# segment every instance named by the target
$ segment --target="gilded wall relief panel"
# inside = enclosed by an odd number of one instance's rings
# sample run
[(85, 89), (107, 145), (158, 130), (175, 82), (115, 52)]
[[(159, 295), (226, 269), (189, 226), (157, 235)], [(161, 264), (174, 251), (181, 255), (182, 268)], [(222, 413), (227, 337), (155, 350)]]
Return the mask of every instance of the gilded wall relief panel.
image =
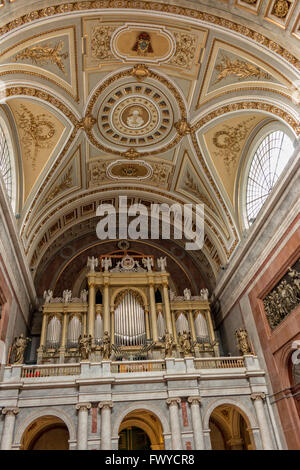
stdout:
[(248, 11), (249, 12), (254, 14), (257, 15), (259, 14), (262, 4), (262, 1), (264, 0), (235, 0), (235, 4), (236, 6)]
[(78, 100), (77, 65), (77, 52), (75, 34), (75, 26), (68, 28), (62, 28), (42, 34), (36, 35), (11, 47), (0, 54), (0, 76), (9, 70), (12, 73), (24, 73), (27, 75), (36, 75), (49, 80), (66, 90), (75, 100)]
[(262, 87), (264, 90), (277, 91), (288, 96), (290, 95), (291, 82), (286, 79), (279, 71), (274, 69), (268, 64), (258, 59), (250, 53), (222, 41), (218, 40), (214, 40), (206, 67), (206, 70), (199, 96), (197, 105), (198, 109), (204, 103), (225, 93), (234, 92), (244, 88)]
[(85, 71), (98, 69), (107, 64), (114, 64), (115, 65), (121, 62), (121, 59), (114, 55), (111, 48), (111, 39), (114, 32), (123, 24), (120, 22), (103, 22), (101, 18), (94, 18), (90, 19), (83, 19), (84, 54), (83, 56), (84, 62), (84, 69)]
[(296, 5), (296, 0), (270, 0), (265, 13), (265, 19), (282, 28), (286, 29), (290, 21), (293, 12)]
[(35, 183), (55, 149), (61, 140), (65, 127), (61, 121), (45, 107), (28, 100), (18, 99), (13, 99), (9, 101), (9, 105), (14, 116), (16, 122), (19, 135), (19, 139), (22, 155), (22, 163), (24, 179), (24, 201), (26, 200), (32, 189)]
[(271, 330), (273, 330), (280, 325), (283, 320), (297, 307), (300, 305), (300, 258), (293, 266), (288, 268), (288, 270), (277, 285), (267, 295), (263, 300), (265, 313)]
[(265, 117), (254, 113), (252, 114), (240, 114), (217, 125), (204, 133), (203, 137), (207, 151), (211, 159), (213, 165), (233, 205), (234, 199), (236, 179), (237, 172), (241, 156), (247, 139), (252, 131)]
[(147, 184), (165, 188), (169, 186), (173, 171), (173, 166), (166, 163), (151, 161), (147, 160), (147, 162), (136, 160), (93, 160), (88, 163), (88, 187), (97, 187), (102, 184), (113, 183), (111, 181), (128, 183), (129, 181), (136, 182), (143, 181)]
[(140, 62), (157, 64), (168, 61), (175, 51), (175, 37), (164, 27), (146, 24), (134, 24), (126, 23), (125, 25), (115, 31), (114, 32), (111, 41), (112, 53), (118, 58), (124, 62), (132, 61), (135, 63)]

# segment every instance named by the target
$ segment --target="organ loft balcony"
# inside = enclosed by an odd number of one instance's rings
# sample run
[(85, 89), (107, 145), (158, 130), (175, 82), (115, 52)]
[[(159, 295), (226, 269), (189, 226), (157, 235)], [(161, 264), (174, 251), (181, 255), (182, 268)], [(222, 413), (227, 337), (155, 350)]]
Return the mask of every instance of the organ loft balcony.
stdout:
[[(23, 378), (82, 374), (80, 363), (100, 364), (109, 361), (111, 365), (102, 367), (101, 371), (107, 373), (161, 372), (167, 370), (167, 362), (179, 370), (216, 369), (245, 368), (244, 357), (230, 358), (220, 358), (219, 342), (216, 338), (210, 310), (209, 293), (207, 289), (201, 289), (199, 295), (192, 295), (189, 288), (183, 289), (183, 295), (178, 295), (173, 289), (173, 284), (166, 265), (166, 258), (155, 259), (151, 256), (146, 256), (141, 253), (122, 250), (98, 257), (89, 257), (87, 261), (86, 288), (80, 290), (80, 297), (73, 297), (72, 292), (65, 288), (61, 297), (54, 297), (51, 289), (44, 292), (44, 302), (42, 306), (42, 324), (35, 364), (26, 364), (20, 373)], [(25, 347), (30, 347), (30, 339), (18, 337), (12, 347), (9, 362), (15, 368), (23, 364)], [(240, 334), (240, 349), (243, 354), (253, 354), (253, 349), (248, 340), (246, 332)]]

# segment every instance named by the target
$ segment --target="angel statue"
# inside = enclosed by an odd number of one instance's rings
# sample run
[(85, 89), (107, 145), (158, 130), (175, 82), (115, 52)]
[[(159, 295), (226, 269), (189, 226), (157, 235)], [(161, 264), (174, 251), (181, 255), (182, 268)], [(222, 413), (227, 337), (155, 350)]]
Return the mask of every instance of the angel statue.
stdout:
[(183, 333), (179, 333), (179, 345), (185, 357), (186, 356), (191, 356), (192, 354), (191, 333), (186, 331), (183, 331)]
[(99, 261), (98, 259), (93, 256), (94, 257), (88, 257), (87, 266), (90, 270), (90, 271), (94, 272), (96, 267), (98, 267)]
[(166, 266), (167, 264), (166, 257), (162, 257), (157, 259), (157, 264), (159, 269), (164, 272), (165, 270), (166, 272)]
[(45, 302), (46, 303), (50, 303), (52, 298), (53, 298), (53, 291), (51, 290), (45, 290), (43, 295)]
[(142, 261), (144, 265), (147, 269), (148, 272), (151, 272), (152, 271), (153, 263), (153, 259), (149, 257), (145, 258), (143, 258)]
[(101, 267), (105, 269), (103, 270), (107, 272), (112, 266), (112, 262), (111, 258), (105, 258), (103, 259), (102, 259), (101, 263)]
[(20, 336), (15, 338), (12, 347), (12, 352), (14, 355), (14, 364), (23, 364), (24, 362), (24, 355), (25, 349), (27, 345), (31, 340), (30, 338), (24, 337), (23, 332)]
[(85, 289), (83, 289), (80, 294), (80, 298), (82, 302), (82, 303), (86, 303), (87, 301), (88, 295), (88, 291)]
[(71, 301), (72, 297), (72, 291), (70, 290), (64, 290), (63, 293), (63, 302), (65, 303), (69, 303)]
[(190, 289), (186, 288), (185, 287), (183, 294), (184, 292), (184, 299), (187, 300), (191, 300), (191, 293)]
[(206, 301), (208, 300), (209, 292), (207, 288), (204, 288), (200, 290), (200, 293), (202, 300), (206, 300)]

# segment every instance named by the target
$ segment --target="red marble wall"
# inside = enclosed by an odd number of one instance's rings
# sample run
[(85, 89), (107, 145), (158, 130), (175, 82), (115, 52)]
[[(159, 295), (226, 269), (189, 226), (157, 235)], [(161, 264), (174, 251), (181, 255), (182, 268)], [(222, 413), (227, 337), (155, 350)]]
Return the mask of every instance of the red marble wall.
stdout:
[(265, 266), (285, 239), (287, 240), (270, 264), (254, 285), (249, 294), (249, 298), (257, 330), (259, 336), (273, 389), (274, 395), (271, 399), (271, 403), (275, 401), (277, 406), (287, 444), (289, 449), (300, 449), (300, 417), (296, 399), (291, 396), (291, 387), (293, 386), (290, 375), (290, 371), (292, 348), (291, 348), (293, 341), (300, 339), (300, 305), (296, 308), (272, 331), (268, 323), (264, 310), (263, 299), (266, 295), (280, 280), (290, 267), (296, 262), (300, 255), (300, 230), (296, 231), (288, 238), (289, 233), (293, 228), (297, 220), (295, 220), (275, 247), (266, 260), (262, 263), (262, 267)]

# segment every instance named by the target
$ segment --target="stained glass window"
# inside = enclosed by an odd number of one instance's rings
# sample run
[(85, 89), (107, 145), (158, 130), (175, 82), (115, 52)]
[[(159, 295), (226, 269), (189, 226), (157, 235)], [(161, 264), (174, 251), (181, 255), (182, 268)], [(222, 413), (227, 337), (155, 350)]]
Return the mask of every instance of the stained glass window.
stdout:
[(8, 145), (7, 140), (1, 126), (0, 127), (0, 171), (7, 189), (8, 195), (11, 201), (12, 199), (12, 190), (13, 192), (12, 183), (12, 172), (11, 159)]
[(247, 182), (246, 207), (248, 222), (252, 225), (264, 203), (278, 179), (291, 156), (294, 150), (293, 144), (290, 138), (284, 132), (277, 130), (267, 135), (258, 147), (255, 153), (251, 164)]

